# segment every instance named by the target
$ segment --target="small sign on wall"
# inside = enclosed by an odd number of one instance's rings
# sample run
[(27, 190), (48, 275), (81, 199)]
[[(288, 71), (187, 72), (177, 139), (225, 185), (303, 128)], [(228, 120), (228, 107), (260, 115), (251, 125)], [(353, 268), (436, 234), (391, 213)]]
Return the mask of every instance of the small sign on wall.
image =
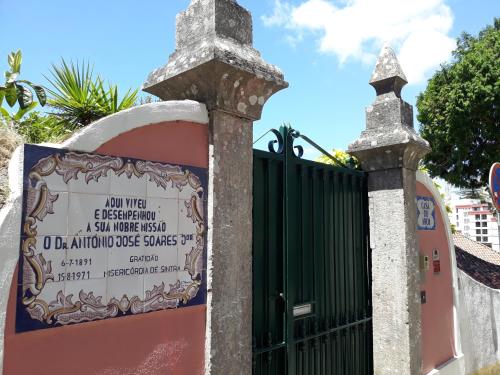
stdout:
[(435, 274), (441, 272), (440, 265), (440, 257), (439, 250), (437, 249), (433, 249), (433, 271)]
[(417, 230), (435, 230), (436, 228), (435, 208), (436, 206), (434, 199), (432, 197), (422, 196), (417, 196)]
[(201, 168), (95, 154), (81, 153), (30, 145), (25, 145), (23, 219), (19, 267), (16, 324), (17, 332), (112, 318), (205, 303), (206, 279), (206, 213), (207, 170)]

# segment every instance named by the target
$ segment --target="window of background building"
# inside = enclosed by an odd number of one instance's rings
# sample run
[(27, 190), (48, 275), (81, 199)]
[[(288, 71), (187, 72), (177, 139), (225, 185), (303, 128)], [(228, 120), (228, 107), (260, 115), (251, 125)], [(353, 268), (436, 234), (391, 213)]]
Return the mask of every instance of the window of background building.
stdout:
[(487, 222), (482, 222), (481, 225), (482, 223), (482, 227), (486, 227), (487, 226)]
[(488, 230), (487, 229), (483, 229), (482, 232), (482, 234), (488, 234)]
[(475, 219), (478, 220), (480, 219), (480, 215), (475, 215)]
[(478, 222), (476, 222), (475, 225), (476, 227), (480, 227), (480, 223)]
[(482, 237), (482, 241), (484, 242), (488, 242), (488, 237)]
[(482, 220), (486, 220), (487, 219), (487, 215), (486, 214), (482, 214), (481, 217)]
[(481, 229), (476, 229), (476, 234), (481, 234)]
[(476, 241), (479, 242), (481, 241), (481, 237), (476, 237)]

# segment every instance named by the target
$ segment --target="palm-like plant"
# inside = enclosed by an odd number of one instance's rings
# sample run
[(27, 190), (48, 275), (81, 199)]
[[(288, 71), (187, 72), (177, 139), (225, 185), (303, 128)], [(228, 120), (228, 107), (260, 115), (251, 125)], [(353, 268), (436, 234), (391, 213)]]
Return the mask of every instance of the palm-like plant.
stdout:
[(120, 102), (116, 85), (109, 85), (108, 89), (105, 89), (102, 79), (98, 76), (94, 78), (93, 70), (88, 64), (68, 63), (63, 59), (60, 66), (52, 65), (51, 78), (46, 77), (53, 88), (49, 89), (50, 96), (48, 103), (55, 111), (54, 115), (58, 116), (62, 120), (75, 128), (85, 126), (98, 119), (130, 107), (136, 102), (138, 90), (128, 90)]

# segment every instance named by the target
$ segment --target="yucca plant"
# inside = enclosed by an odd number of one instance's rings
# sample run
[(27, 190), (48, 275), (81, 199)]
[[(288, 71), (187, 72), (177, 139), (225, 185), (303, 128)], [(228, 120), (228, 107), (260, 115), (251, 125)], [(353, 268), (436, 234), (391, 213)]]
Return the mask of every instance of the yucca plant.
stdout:
[(55, 109), (54, 115), (75, 128), (84, 126), (101, 118), (130, 107), (134, 104), (137, 99), (138, 90), (128, 90), (120, 102), (119, 100), (118, 89), (116, 85), (109, 85), (108, 89), (105, 89), (102, 79), (98, 76), (94, 77), (93, 70), (88, 63), (74, 64), (73, 62), (67, 63), (63, 58), (60, 66), (52, 65), (51, 77), (46, 77), (52, 87), (48, 89), (50, 96), (48, 102), (49, 106)]

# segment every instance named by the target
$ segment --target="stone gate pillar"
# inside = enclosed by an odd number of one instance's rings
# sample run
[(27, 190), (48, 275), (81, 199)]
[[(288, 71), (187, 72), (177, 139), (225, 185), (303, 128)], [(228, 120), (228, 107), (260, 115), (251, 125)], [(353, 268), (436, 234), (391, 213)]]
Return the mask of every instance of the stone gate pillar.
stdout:
[(379, 57), (369, 84), (375, 88), (377, 96), (374, 103), (366, 109), (366, 128), (357, 140), (349, 146), (349, 152), (360, 160), (362, 167), (368, 174), (370, 229), (370, 243), (372, 250), (373, 343), (374, 353), (374, 375), (419, 375), (421, 371), (421, 318), (419, 278), (419, 264), (416, 231), (416, 171), (419, 160), (430, 150), (428, 143), (417, 134), (413, 127), (413, 107), (401, 99), (401, 89), (408, 82), (392, 49), (384, 46)]
[(177, 16), (176, 49), (165, 66), (152, 72), (144, 85), (143, 90), (166, 100), (190, 99), (205, 103), (209, 111), (209, 186), (208, 209), (208, 271), (206, 355), (205, 374), (251, 374), (252, 346), (252, 168), (253, 161), (252, 140), (253, 121), (260, 119), (264, 103), (276, 92), (288, 86), (278, 68), (265, 62), (253, 47), (251, 14), (234, 0), (192, 0), (188, 9)]

